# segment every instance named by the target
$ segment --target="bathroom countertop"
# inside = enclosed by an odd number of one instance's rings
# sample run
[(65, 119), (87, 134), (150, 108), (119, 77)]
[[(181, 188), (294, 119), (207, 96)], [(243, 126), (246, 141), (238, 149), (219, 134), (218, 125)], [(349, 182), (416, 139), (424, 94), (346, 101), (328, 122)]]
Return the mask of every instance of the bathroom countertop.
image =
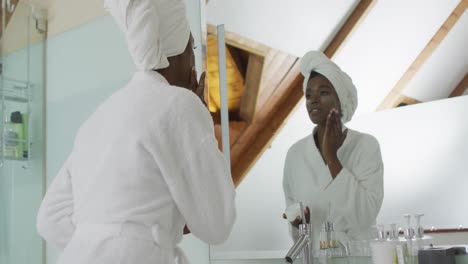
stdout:
[[(372, 264), (372, 258), (370, 257), (349, 257), (345, 258), (333, 258), (329, 264)], [(456, 264), (468, 264), (468, 255), (462, 255), (458, 256), (455, 256), (456, 260)], [(409, 264), (418, 264), (417, 260), (416, 258), (412, 258), (411, 260), (410, 258)], [(314, 263), (318, 263), (317, 259)]]
[[(233, 258), (229, 259), (212, 259), (211, 262), (213, 264), (285, 264), (284, 259), (282, 258), (273, 257), (273, 258), (258, 259), (254, 258), (248, 259), (250, 258), (237, 259)], [(332, 258), (329, 264), (372, 264), (372, 257), (343, 257), (341, 258)], [(468, 255), (455, 256), (456, 260), (456, 264), (468, 264)], [(418, 264), (417, 260), (413, 257), (408, 264)], [(302, 264), (301, 259), (297, 259), (293, 264)], [(314, 263), (319, 263), (318, 259), (314, 259)]]
[[(236, 260), (230, 259), (232, 260), (215, 260), (210, 263), (217, 264), (283, 264), (285, 263), (283, 259), (253, 259), (249, 260), (245, 259), (240, 260)], [(349, 257), (347, 258), (333, 258), (328, 264), (372, 264), (372, 260), (371, 257)], [(462, 256), (456, 256), (456, 264), (468, 264), (468, 255), (464, 255)], [(301, 259), (297, 259), (293, 264), (302, 264)], [(418, 262), (413, 259), (407, 264), (417, 264)], [(317, 259), (314, 259), (314, 263), (319, 263)]]

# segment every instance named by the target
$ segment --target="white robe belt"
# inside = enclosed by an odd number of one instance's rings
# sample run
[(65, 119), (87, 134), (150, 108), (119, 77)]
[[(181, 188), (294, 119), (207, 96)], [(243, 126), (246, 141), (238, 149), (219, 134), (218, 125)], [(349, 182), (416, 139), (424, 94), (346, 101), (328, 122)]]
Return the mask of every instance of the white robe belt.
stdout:
[(178, 264), (189, 264), (189, 261), (183, 250), (174, 243), (174, 238), (170, 237), (169, 233), (161, 229), (159, 225), (154, 225), (151, 227), (135, 223), (113, 224), (102, 224), (82, 223), (77, 226), (76, 232), (89, 232), (95, 234), (102, 234), (118, 236), (122, 237), (135, 238), (154, 242), (158, 247), (164, 250), (174, 251), (175, 263)]

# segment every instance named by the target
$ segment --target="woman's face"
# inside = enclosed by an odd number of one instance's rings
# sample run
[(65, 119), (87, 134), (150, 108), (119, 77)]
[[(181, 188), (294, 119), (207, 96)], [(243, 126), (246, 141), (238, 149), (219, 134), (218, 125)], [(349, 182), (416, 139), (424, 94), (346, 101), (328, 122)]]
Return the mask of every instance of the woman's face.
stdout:
[(177, 78), (176, 82), (170, 84), (189, 89), (191, 84), (192, 69), (195, 65), (194, 44), (194, 40), (191, 34), (184, 52), (178, 55), (174, 56), (168, 58), (170, 66), (176, 69), (176, 74)]
[(321, 75), (319, 74), (309, 79), (305, 93), (306, 101), (306, 105), (309, 116), (311, 120), (314, 124), (321, 125), (325, 126), (328, 114), (329, 114), (330, 110), (334, 108), (338, 110), (341, 117), (341, 107), (339, 99), (337, 94), (333, 86), (329, 80)]
[(182, 69), (183, 73), (181, 73), (181, 76), (184, 76), (184, 85), (181, 87), (190, 88), (190, 82), (192, 73), (192, 69), (195, 65), (194, 44), (194, 40), (191, 34), (190, 35), (189, 41), (188, 43), (185, 50), (181, 55), (182, 55), (182, 60), (184, 61)]

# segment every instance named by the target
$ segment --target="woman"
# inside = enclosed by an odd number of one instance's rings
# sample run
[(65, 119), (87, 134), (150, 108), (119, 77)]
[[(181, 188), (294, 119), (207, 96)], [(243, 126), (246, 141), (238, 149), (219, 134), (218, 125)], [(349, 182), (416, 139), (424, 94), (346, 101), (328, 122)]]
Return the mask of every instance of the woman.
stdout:
[(199, 97), (203, 95), (203, 81), (197, 82), (194, 66), (193, 41), (182, 0), (106, 0), (104, 4), (125, 34), (131, 56), (138, 70), (130, 82), (103, 102), (80, 128), (75, 139), (75, 144), (67, 160), (49, 188), (38, 213), (37, 225), (39, 233), (49, 243), (65, 249), (58, 262), (62, 264), (124, 264), (187, 263), (188, 259), (178, 246), (184, 233), (190, 231), (198, 238), (207, 243), (214, 244), (220, 243), (227, 239), (235, 219), (235, 192), (228, 165), (222, 154), (218, 149), (211, 117)]
[(294, 212), (292, 216), (282, 215), (291, 220), (291, 231), (293, 238), (297, 239), (298, 225), (301, 220), (298, 211), (291, 210), (301, 200), (306, 207), (305, 214), (306, 219), (311, 222), (313, 231), (313, 245), (314, 249), (319, 249), (319, 235), (322, 223), (328, 220), (335, 223), (335, 230), (341, 240), (356, 240), (367, 239), (372, 236), (372, 229), (383, 200), (383, 165), (379, 145), (376, 139), (370, 135), (346, 128), (343, 124), (350, 120), (357, 107), (357, 91), (350, 77), (322, 53), (317, 51), (310, 51), (301, 59), (301, 71), (305, 78), (303, 86), (309, 118), (315, 126), (311, 134), (295, 143), (289, 150), (285, 162), (283, 185), (286, 200), (287, 212)]

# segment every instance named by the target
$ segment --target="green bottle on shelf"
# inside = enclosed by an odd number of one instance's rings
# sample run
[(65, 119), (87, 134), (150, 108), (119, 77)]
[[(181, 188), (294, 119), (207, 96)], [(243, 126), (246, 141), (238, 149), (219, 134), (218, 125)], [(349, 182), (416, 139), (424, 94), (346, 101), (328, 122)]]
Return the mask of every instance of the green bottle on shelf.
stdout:
[(29, 134), (28, 127), (29, 121), (28, 117), (29, 118), (27, 114), (23, 113), (22, 116), (23, 133), (23, 137), (25, 141), (24, 143), (23, 150), (23, 158), (28, 158), (29, 156), (29, 141), (28, 143)]
[(18, 111), (11, 113), (10, 122), (5, 124), (5, 156), (8, 158), (23, 159), (24, 143), (25, 138), (23, 131), (24, 130), (23, 126), (21, 113)]

